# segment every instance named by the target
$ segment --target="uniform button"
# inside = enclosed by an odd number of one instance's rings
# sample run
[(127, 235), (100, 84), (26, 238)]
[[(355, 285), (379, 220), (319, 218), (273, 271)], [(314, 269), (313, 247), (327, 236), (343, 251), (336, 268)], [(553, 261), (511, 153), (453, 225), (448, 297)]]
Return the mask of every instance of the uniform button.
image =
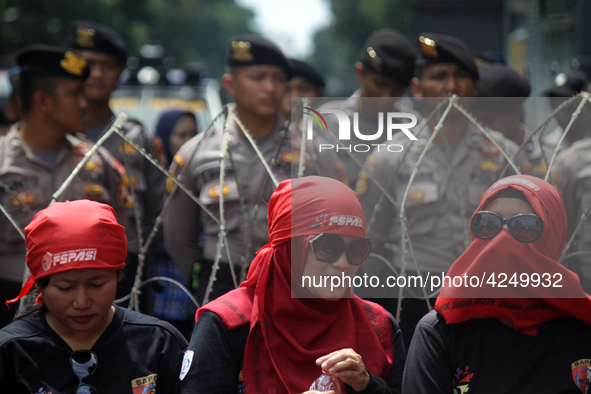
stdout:
[(416, 143), (416, 147), (419, 148), (424, 148), (426, 146), (427, 140), (424, 138), (419, 138)]
[(480, 141), (480, 137), (475, 135), (474, 135), (470, 137), (470, 142), (473, 143), (479, 143)]
[(9, 143), (9, 145), (12, 150), (16, 150), (16, 149), (21, 147), (22, 146), (21, 141), (17, 138), (13, 138)]

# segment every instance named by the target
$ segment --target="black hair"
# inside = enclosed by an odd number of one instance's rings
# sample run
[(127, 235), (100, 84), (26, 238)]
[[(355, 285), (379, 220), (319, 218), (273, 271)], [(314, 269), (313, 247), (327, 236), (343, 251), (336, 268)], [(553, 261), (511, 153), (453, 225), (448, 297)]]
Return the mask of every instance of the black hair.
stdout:
[(39, 289), (44, 289), (48, 285), (50, 280), (50, 276), (46, 276), (39, 279), (35, 281), (36, 286), (32, 288), (30, 292), (27, 295), (25, 299), (21, 299), (20, 302), (25, 302), (24, 307), (18, 309), (22, 311), (15, 316), (14, 321), (22, 319), (26, 317), (43, 313), (48, 310), (44, 303), (39, 306), (36, 303), (37, 297), (40, 293)]
[(23, 114), (29, 113), (32, 108), (33, 102), (34, 93), (40, 90), (48, 94), (52, 97), (55, 97), (59, 80), (58, 78), (51, 76), (28, 74), (21, 74), (20, 76), (19, 91)]

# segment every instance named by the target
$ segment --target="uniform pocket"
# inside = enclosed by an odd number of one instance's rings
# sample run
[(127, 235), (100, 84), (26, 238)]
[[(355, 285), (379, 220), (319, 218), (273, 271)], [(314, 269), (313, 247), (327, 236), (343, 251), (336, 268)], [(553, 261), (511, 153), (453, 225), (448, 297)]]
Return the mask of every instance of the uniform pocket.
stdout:
[[(408, 229), (411, 235), (422, 235), (430, 233), (435, 226), (438, 212), (439, 190), (438, 184), (431, 182), (414, 182), (409, 191), (405, 207)], [(402, 184), (397, 190), (398, 201), (400, 201), (407, 186)]]
[[(241, 224), (241, 218), (239, 197), (237, 181), (233, 178), (226, 178), (224, 182), (223, 188), (221, 188), (218, 180), (207, 182), (202, 186), (199, 197), (201, 202), (219, 219), (220, 218), (219, 205), (220, 194), (223, 193), (224, 203), (224, 213), (226, 228), (227, 231), (232, 231), (238, 229)], [(218, 233), (219, 227), (215, 221), (209, 217), (208, 213), (204, 213), (204, 232), (209, 235), (214, 235)]]

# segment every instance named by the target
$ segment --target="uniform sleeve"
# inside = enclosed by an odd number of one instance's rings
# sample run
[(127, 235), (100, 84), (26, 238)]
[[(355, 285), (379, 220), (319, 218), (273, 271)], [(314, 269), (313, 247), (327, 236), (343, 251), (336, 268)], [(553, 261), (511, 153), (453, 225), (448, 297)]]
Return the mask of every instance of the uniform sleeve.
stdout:
[(410, 347), (403, 376), (402, 388), (402, 392), (406, 393), (421, 394), (447, 394), (452, 393), (453, 387), (453, 375), (450, 366), (451, 355), (441, 328), (434, 327), (431, 323), (425, 320), (433, 320), (432, 314), (428, 314), (417, 325)]
[(132, 204), (132, 199), (129, 190), (122, 180), (125, 175), (125, 168), (105, 149), (100, 147), (98, 151), (100, 155), (106, 163), (105, 168), (105, 186), (109, 191), (112, 201), (108, 204), (114, 209), (118, 223), (127, 229), (130, 225), (127, 213), (127, 209), (126, 205)]
[(162, 355), (159, 362), (159, 373), (156, 388), (156, 392), (161, 393), (181, 394), (181, 382), (179, 378), (183, 360), (183, 352), (188, 344), (184, 337), (175, 329), (171, 325), (170, 331), (166, 330), (166, 340), (164, 349), (162, 351)]
[[(146, 238), (149, 235), (163, 206), (163, 197), (165, 193), (166, 176), (155, 166), (145, 159), (145, 165), (144, 174), (147, 184), (147, 190), (143, 197), (143, 204), (144, 210), (142, 218), (142, 230)], [(159, 151), (161, 144), (159, 138), (151, 138), (145, 130), (143, 130), (144, 145), (147, 152), (166, 169), (166, 164), (163, 156), (163, 152)]]
[[(200, 242), (200, 237), (202, 230), (202, 225), (200, 215), (200, 208), (191, 197), (177, 187), (172, 180), (166, 179), (166, 190), (169, 194), (173, 189), (177, 189), (172, 196), (169, 206), (164, 219), (164, 232), (165, 244), (167, 251), (175, 263), (189, 282), (191, 281), (193, 264), (200, 258), (201, 251)], [(171, 175), (178, 176), (184, 167), (186, 155), (183, 155), (181, 148), (181, 152), (175, 156), (170, 168)], [(190, 167), (183, 174), (183, 182), (198, 198), (199, 195), (196, 184), (192, 176)]]
[(236, 335), (240, 329), (228, 330), (219, 316), (213, 312), (203, 312), (195, 326), (188, 349), (194, 352), (193, 359), (187, 374), (181, 382), (183, 394), (235, 394), (238, 390), (238, 378), (241, 368), (241, 362), (247, 337), (241, 338)]

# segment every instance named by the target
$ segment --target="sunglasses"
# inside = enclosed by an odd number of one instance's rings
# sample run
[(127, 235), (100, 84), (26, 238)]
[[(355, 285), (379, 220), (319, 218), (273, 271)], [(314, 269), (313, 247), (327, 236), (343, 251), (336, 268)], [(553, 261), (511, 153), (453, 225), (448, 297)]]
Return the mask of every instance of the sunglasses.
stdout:
[(349, 265), (361, 266), (370, 254), (372, 244), (370, 238), (356, 238), (347, 245), (342, 237), (334, 234), (322, 233), (308, 242), (311, 245), (314, 256), (317, 260), (324, 262), (335, 262), (342, 254), (345, 251)]
[(98, 359), (96, 354), (89, 350), (77, 350), (72, 353), (70, 359), (70, 363), (73, 371), (79, 380), (79, 384), (74, 394), (98, 394), (98, 390), (94, 387), (86, 383), (83, 383), (82, 380), (88, 377), (96, 371), (98, 363)]
[(518, 241), (526, 243), (533, 242), (540, 238), (543, 232), (543, 221), (537, 214), (527, 213), (518, 214), (508, 219), (501, 217), (498, 213), (489, 211), (480, 211), (474, 214), (471, 223), (471, 229), (474, 235), (481, 239), (491, 239), (499, 233), (506, 223), (512, 236)]

